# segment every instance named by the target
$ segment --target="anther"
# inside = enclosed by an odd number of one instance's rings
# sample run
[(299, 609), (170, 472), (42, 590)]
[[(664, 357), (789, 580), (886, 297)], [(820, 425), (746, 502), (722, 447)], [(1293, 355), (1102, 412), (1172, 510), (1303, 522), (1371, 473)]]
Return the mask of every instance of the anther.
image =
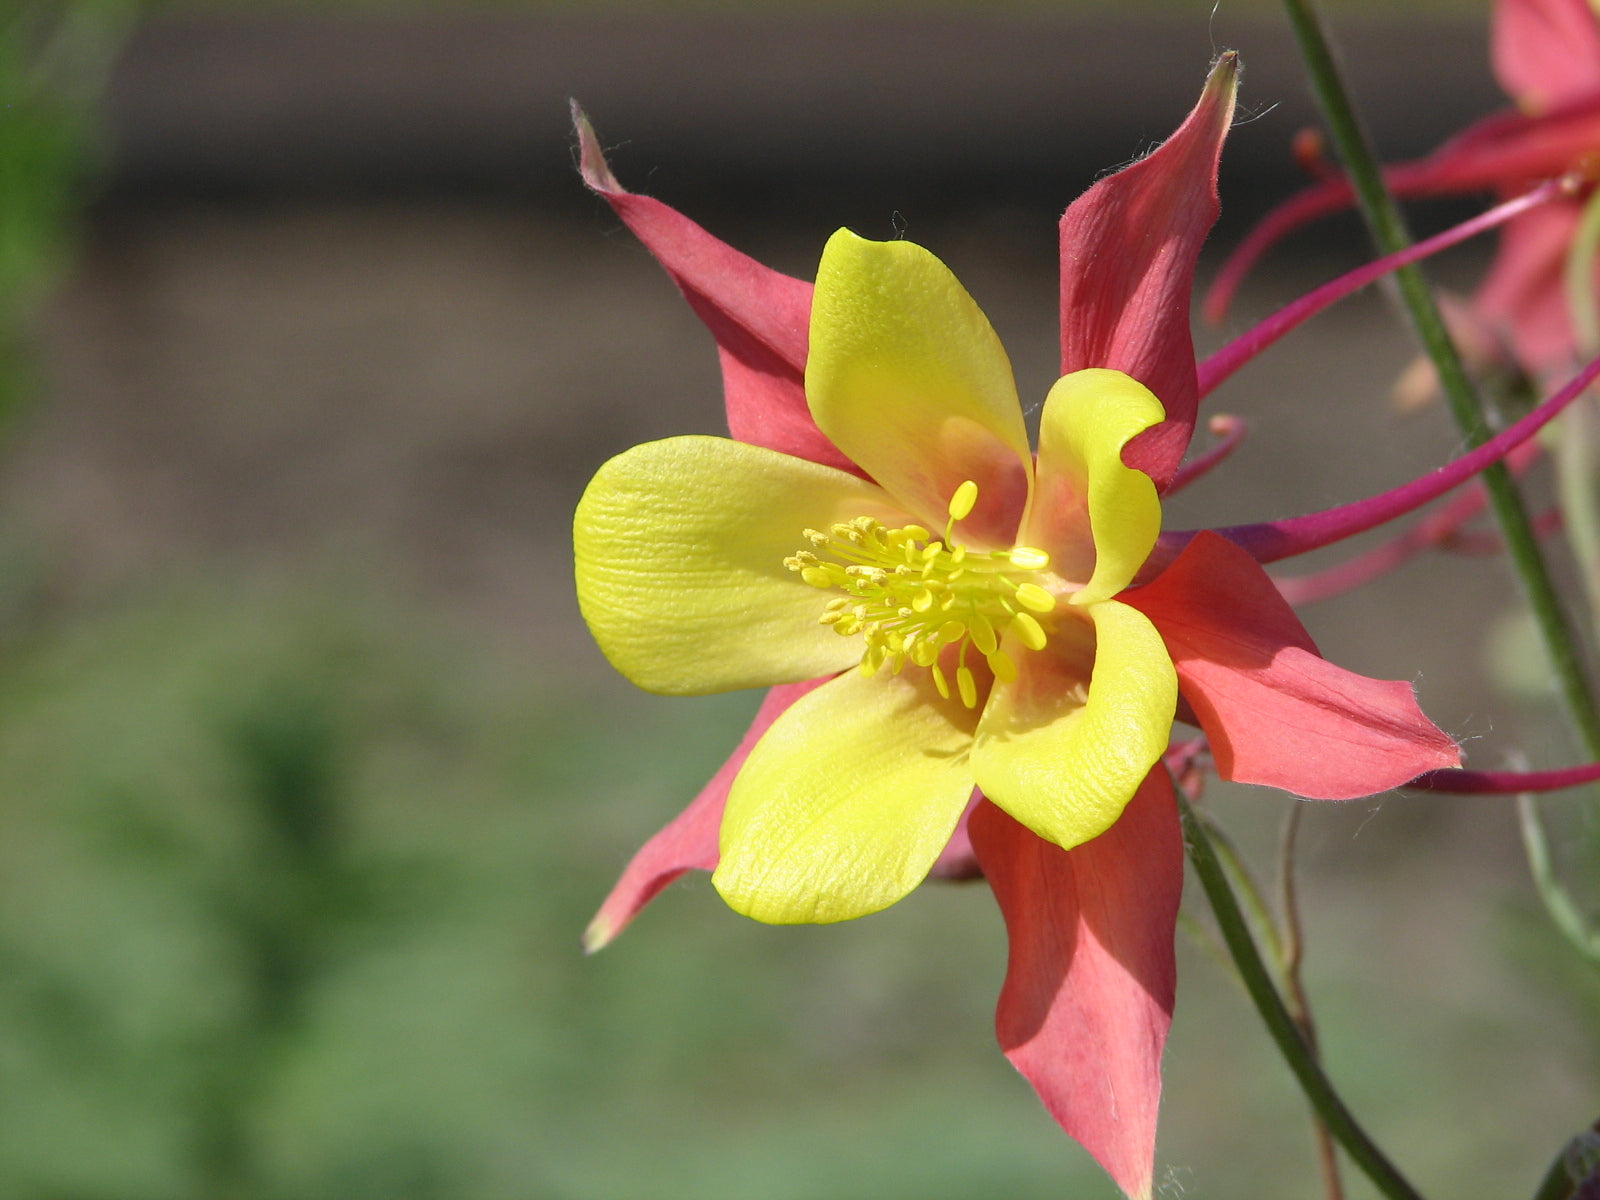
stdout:
[(971, 669), (965, 666), (960, 666), (957, 671), (957, 682), (962, 704), (969, 709), (976, 709), (976, 683)]
[(1054, 595), (1039, 585), (1025, 582), (1016, 589), (1015, 598), (1024, 607), (1038, 613), (1047, 613), (1054, 610), (1056, 603)]
[(975, 613), (967, 631), (972, 641), (979, 651), (986, 655), (994, 653), (998, 644), (997, 633), (982, 613)]
[(1038, 621), (1029, 613), (1019, 612), (1012, 618), (1009, 628), (1031, 651), (1043, 649), (1047, 641), (1046, 635)]
[(955, 521), (964, 520), (974, 508), (978, 495), (978, 486), (973, 480), (966, 480), (958, 487), (952, 496), (948, 506), (948, 515)]
[[(892, 528), (867, 515), (830, 525), (827, 533), (807, 528), (804, 539), (823, 556), (804, 549), (782, 561), (807, 584), (834, 592), (818, 620), (842, 636), (863, 637), (862, 675), (868, 676), (888, 670), (898, 675), (908, 663), (929, 671), (941, 697), (958, 695), (963, 706), (976, 709), (979, 699), (978, 678), (967, 664), (968, 647), (985, 656), (988, 671), (1001, 683), (1018, 677), (1014, 654), (999, 649), (1003, 637), (1034, 651), (1045, 647), (1048, 635), (1035, 614), (1051, 613), (1058, 600), (1036, 573), (1049, 565), (1049, 555), (1033, 547), (971, 551), (952, 537), (956, 523), (971, 514), (980, 495), (976, 481), (963, 481), (947, 505), (950, 520), (939, 538), (915, 523)], [(956, 674), (953, 682), (940, 664), (947, 646), (956, 649), (947, 661)]]

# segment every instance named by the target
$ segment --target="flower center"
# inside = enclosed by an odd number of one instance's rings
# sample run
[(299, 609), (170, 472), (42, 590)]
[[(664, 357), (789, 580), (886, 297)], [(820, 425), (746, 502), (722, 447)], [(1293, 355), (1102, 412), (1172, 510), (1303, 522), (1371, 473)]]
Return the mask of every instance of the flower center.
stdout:
[(965, 661), (969, 645), (984, 655), (995, 677), (1006, 682), (1017, 677), (1015, 662), (999, 647), (1000, 638), (1008, 631), (1030, 650), (1043, 649), (1048, 638), (1036, 615), (1052, 612), (1057, 598), (1041, 583), (1050, 560), (1045, 552), (1028, 546), (975, 554), (952, 538), (954, 526), (972, 511), (979, 489), (969, 480), (957, 489), (948, 506), (949, 520), (941, 538), (915, 524), (890, 529), (871, 517), (859, 517), (824, 532), (808, 528), (803, 534), (813, 547), (785, 559), (785, 565), (814, 587), (845, 592), (829, 601), (819, 620), (843, 636), (861, 634), (866, 644), (860, 668), (868, 676), (887, 666), (897, 674), (907, 662), (929, 669), (941, 697), (949, 698), (952, 690), (939, 662), (944, 647), (957, 643), (956, 685), (963, 704), (970, 709), (977, 705), (976, 679)]

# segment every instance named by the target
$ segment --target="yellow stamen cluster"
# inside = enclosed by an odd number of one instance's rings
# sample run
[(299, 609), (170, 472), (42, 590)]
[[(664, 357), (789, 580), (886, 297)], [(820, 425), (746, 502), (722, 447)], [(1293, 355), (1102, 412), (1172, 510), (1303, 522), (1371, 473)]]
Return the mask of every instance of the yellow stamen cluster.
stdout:
[(897, 674), (908, 662), (929, 669), (940, 695), (948, 699), (952, 690), (939, 662), (944, 646), (959, 643), (955, 683), (963, 704), (970, 709), (977, 705), (976, 679), (965, 661), (969, 644), (984, 655), (995, 678), (1008, 681), (1016, 677), (1016, 665), (998, 644), (1007, 631), (1031, 650), (1043, 649), (1048, 638), (1036, 615), (1054, 610), (1056, 597), (1038, 581), (1050, 562), (1045, 552), (1028, 547), (974, 554), (952, 539), (953, 526), (973, 510), (979, 489), (969, 480), (959, 487), (949, 503), (949, 519), (941, 539), (916, 524), (892, 529), (864, 515), (822, 531), (807, 529), (803, 534), (813, 547), (785, 559), (785, 565), (814, 587), (847, 593), (830, 600), (819, 619), (842, 636), (861, 634), (867, 644), (860, 667), (867, 676), (887, 667)]

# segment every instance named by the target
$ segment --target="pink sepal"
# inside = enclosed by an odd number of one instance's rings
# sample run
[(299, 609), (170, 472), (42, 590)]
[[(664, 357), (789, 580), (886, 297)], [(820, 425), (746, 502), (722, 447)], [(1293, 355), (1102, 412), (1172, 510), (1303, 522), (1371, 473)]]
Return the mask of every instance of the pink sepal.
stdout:
[(1495, 258), (1472, 303), (1476, 313), (1496, 333), (1509, 333), (1516, 359), (1535, 371), (1550, 372), (1568, 368), (1576, 341), (1566, 295), (1565, 270), (1583, 208), (1577, 201), (1568, 201), (1525, 214), (1506, 226)]
[(1198, 534), (1174, 563), (1148, 585), (1124, 593), (1118, 598), (1142, 611), (1156, 625), (1173, 659), (1181, 687), (1210, 741), (1218, 772), (1222, 779), (1272, 786), (1313, 799), (1346, 799), (1383, 792), (1432, 769), (1459, 766), (1459, 752), (1454, 742), (1423, 715), (1408, 682), (1375, 680), (1325, 662), (1289, 605), (1247, 551), (1208, 531)]
[(571, 111), (580, 146), (580, 170), (585, 183), (603, 198), (668, 272), (694, 311), (710, 329), (718, 347), (724, 378), (726, 411), (730, 433), (735, 439), (855, 473), (861, 472), (822, 434), (811, 418), (804, 391), (804, 368), (807, 360), (812, 284), (774, 271), (722, 242), (663, 202), (625, 191), (613, 176), (587, 118), (574, 101)]
[(991, 803), (981, 803), (969, 822), (973, 844), (1003, 913), (1009, 937), (1008, 968), (997, 1011), (997, 1034), (1006, 1056), (1033, 1086), (1053, 1117), (1098, 1160), (1128, 1196), (1143, 1200), (1151, 1193), (1161, 1080), (1160, 1064), (1175, 997), (1174, 933), (1183, 879), (1183, 849), (1171, 783), (1164, 768), (1156, 767), (1111, 830), (1069, 852), (1043, 840)]
[(1529, 113), (1541, 113), (1568, 103), (1600, 89), (1600, 24), (1587, 0), (1498, 0), (1494, 7), (1491, 31), (1491, 62), (1500, 85)]
[(730, 787), (752, 749), (776, 719), (800, 698), (828, 680), (822, 679), (771, 687), (746, 734), (726, 762), (682, 813), (656, 834), (635, 855), (585, 931), (583, 941), (585, 952), (593, 953), (612, 941), (657, 894), (689, 869), (714, 870), (719, 860), (718, 836), (723, 812)]
[(1232, 117), (1236, 87), (1236, 61), (1228, 54), (1216, 65), (1198, 104), (1177, 131), (1148, 157), (1097, 183), (1070, 205), (1060, 221), (1062, 374), (1096, 366), (1123, 371), (1148, 387), (1164, 405), (1168, 419), (1128, 444), (1123, 461), (1149, 474), (1163, 491), (1170, 484), (1191, 438), (1197, 406), (1197, 387), (1189, 311), (1196, 257), (1218, 214), (1217, 171), (1221, 148)]

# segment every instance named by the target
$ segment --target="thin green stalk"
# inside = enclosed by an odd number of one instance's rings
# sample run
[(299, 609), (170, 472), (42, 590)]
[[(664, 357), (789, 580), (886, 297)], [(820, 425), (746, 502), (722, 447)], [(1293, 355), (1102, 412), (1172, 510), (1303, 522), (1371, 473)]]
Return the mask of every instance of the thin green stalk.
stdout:
[(1564, 293), (1580, 349), (1591, 354), (1600, 346), (1600, 307), (1597, 303), (1594, 286), (1595, 253), (1600, 249), (1600, 193), (1595, 193), (1586, 203), (1575, 231), (1564, 268)]
[(1319, 1117), (1350, 1158), (1387, 1200), (1422, 1200), (1420, 1196), (1358, 1124), (1308, 1048), (1274, 984), (1202, 822), (1181, 794), (1178, 800), (1188, 855), (1217, 919), (1220, 931), (1243, 981), (1269, 1033)]
[[(1282, 930), (1279, 954), (1286, 1006), (1301, 1034), (1309, 1052), (1320, 1064), (1321, 1054), (1309, 1000), (1301, 975), (1305, 942), (1300, 913), (1295, 869), (1297, 836), (1305, 803), (1291, 799), (1281, 838), (1279, 889)], [(1335, 1145), (1325, 1123), (1313, 1116), (1315, 1146), (1327, 1200), (1343, 1200), (1344, 1192)]]
[(1267, 945), (1267, 952), (1272, 959), (1280, 960), (1284, 959), (1284, 949), (1281, 935), (1271, 909), (1245, 864), (1237, 848), (1225, 832), (1213, 822), (1207, 821), (1207, 830), (1210, 840), (1219, 860), (1230, 875), (1230, 881), (1237, 894), (1242, 895), (1244, 908)]
[(1194, 946), (1218, 967), (1224, 974), (1237, 980), (1237, 973), (1225, 946), (1215, 931), (1186, 911), (1179, 911), (1177, 929), (1189, 938)]
[[(1559, 434), (1546, 440), (1555, 464), (1558, 494), (1567, 538), (1578, 563), (1593, 621), (1600, 625), (1600, 483), (1596, 477), (1596, 410), (1592, 404), (1576, 404), (1563, 413), (1559, 421)], [(1586, 202), (1565, 261), (1563, 288), (1580, 355), (1591, 357), (1600, 350), (1600, 316), (1594, 284), (1596, 252), (1600, 247), (1600, 190)]]
[(1565, 887), (1555, 873), (1547, 840), (1534, 797), (1528, 793), (1517, 796), (1517, 809), (1521, 834), (1532, 877), (1541, 900), (1553, 923), (1575, 949), (1592, 964), (1600, 965), (1600, 935), (1591, 929)]
[[(1600, 714), (1584, 672), (1577, 639), (1562, 607), (1529, 518), (1509, 471), (1501, 463), (1484, 470), (1482, 477), (1514, 567), (1536, 621), (1576, 733), (1590, 757), (1600, 758)], [(1356, 115), (1311, 0), (1284, 0), (1312, 85), (1374, 241), (1382, 254), (1396, 254), (1413, 241), (1388, 189), (1364, 131)], [(1457, 425), (1468, 444), (1474, 448), (1488, 439), (1489, 431), (1481, 403), (1446, 328), (1430, 288), (1419, 267), (1412, 265), (1394, 272), (1400, 294), (1424, 348), (1433, 363)]]
[(1576, 560), (1592, 619), (1600, 625), (1600, 481), (1596, 474), (1597, 452), (1597, 413), (1592, 405), (1580, 401), (1569, 408), (1547, 431), (1552, 435), (1544, 441), (1555, 468), (1556, 490), (1568, 543)]

